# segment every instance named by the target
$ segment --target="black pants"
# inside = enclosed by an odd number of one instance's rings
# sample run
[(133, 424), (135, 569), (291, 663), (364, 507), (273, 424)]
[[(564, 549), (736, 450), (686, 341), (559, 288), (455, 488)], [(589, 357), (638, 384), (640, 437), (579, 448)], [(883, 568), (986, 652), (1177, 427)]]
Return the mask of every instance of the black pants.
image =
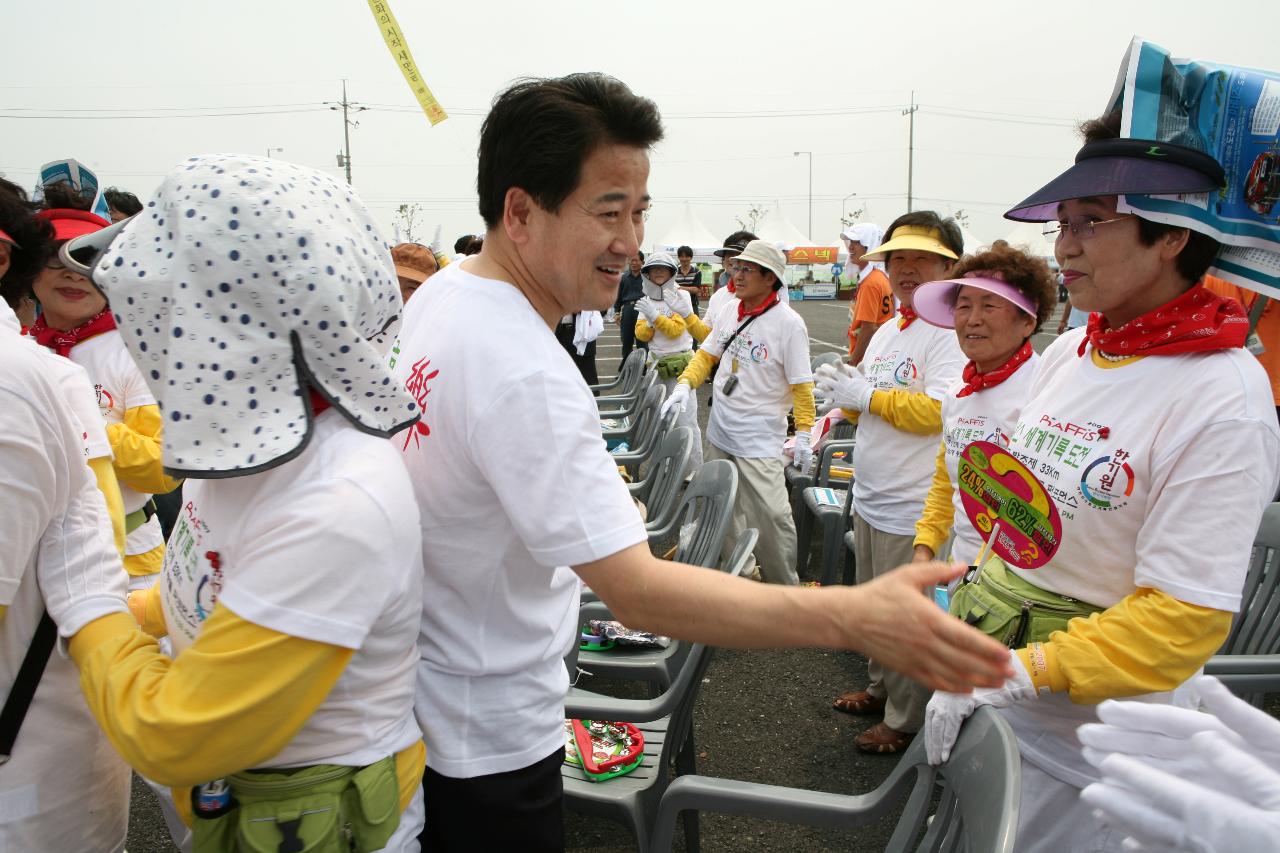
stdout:
[(637, 342), (635, 338), (635, 329), (638, 318), (638, 313), (634, 301), (624, 303), (619, 314), (619, 330), (622, 349), (620, 363), (625, 361), (635, 346), (647, 349), (647, 344), (643, 342)]
[(593, 385), (599, 383), (598, 375), (596, 367), (596, 341), (588, 343), (583, 354), (578, 356), (573, 340), (575, 328), (574, 323), (562, 323), (557, 325), (555, 332), (557, 338), (572, 358), (587, 384)]
[(423, 780), (426, 820), (425, 827), (419, 838), (424, 853), (443, 853), (510, 850), (525, 853), (559, 853), (564, 849), (561, 766), (564, 758), (563, 747), (546, 758), (518, 770), (465, 779), (448, 778), (427, 767)]

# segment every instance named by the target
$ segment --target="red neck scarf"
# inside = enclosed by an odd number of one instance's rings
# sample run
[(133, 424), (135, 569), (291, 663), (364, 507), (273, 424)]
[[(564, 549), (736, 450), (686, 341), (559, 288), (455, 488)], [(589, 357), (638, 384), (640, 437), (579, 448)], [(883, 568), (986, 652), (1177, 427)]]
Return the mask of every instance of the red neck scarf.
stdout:
[(913, 308), (904, 306), (899, 306), (898, 311), (899, 316), (898, 327), (900, 330), (904, 330), (910, 326), (912, 322), (918, 319), (918, 315)]
[(726, 284), (727, 291), (732, 294), (736, 291), (736, 287), (732, 278), (732, 276)]
[(65, 331), (49, 327), (43, 313), (30, 328), (29, 332), (39, 344), (53, 350), (57, 355), (68, 356), (73, 347), (83, 341), (116, 328), (116, 324), (109, 308), (105, 309), (81, 325)]
[(1101, 352), (1117, 356), (1168, 355), (1241, 347), (1247, 339), (1249, 320), (1244, 310), (1236, 300), (1218, 296), (1202, 285), (1198, 284), (1173, 300), (1114, 329), (1110, 327), (1101, 313), (1090, 313), (1087, 332), (1078, 349), (1078, 355), (1083, 357), (1087, 343)]
[(955, 394), (956, 398), (962, 398), (983, 390), (997, 386), (1014, 374), (1033, 354), (1033, 349), (1029, 338), (1003, 365), (986, 373), (979, 373), (975, 362), (969, 361), (962, 373), (962, 378), (966, 384)]
[(750, 310), (746, 309), (745, 304), (740, 301), (738, 307), (738, 318), (740, 321), (751, 316), (758, 316), (771, 307), (779, 303), (779, 294), (775, 291), (766, 299), (761, 304)]
[(308, 389), (310, 402), (312, 407), (313, 416), (317, 417), (331, 407), (329, 402), (317, 391), (313, 388)]

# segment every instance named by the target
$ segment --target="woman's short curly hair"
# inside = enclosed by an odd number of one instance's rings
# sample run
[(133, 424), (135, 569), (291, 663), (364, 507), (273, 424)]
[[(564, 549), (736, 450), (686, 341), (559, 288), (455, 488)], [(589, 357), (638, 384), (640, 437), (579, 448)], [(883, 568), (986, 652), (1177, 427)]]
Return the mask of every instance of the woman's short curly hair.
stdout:
[(56, 246), (52, 226), (46, 221), (35, 218), (30, 205), (19, 197), (5, 192), (0, 192), (0, 226), (18, 245), (11, 249), (9, 270), (0, 278), (0, 294), (14, 309), (25, 298), (34, 298), (32, 284)]
[(1045, 261), (1006, 244), (993, 246), (987, 250), (965, 256), (959, 261), (952, 274), (951, 278), (962, 278), (966, 273), (987, 270), (1000, 273), (1000, 277), (1026, 295), (1037, 308), (1035, 334), (1051, 315), (1057, 303), (1057, 278)]

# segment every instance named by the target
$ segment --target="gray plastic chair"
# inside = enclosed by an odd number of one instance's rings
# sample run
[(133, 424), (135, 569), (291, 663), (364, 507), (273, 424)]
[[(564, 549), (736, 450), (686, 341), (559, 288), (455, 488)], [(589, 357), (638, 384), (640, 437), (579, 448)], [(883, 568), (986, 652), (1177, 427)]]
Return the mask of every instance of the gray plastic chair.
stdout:
[[(705, 462), (695, 473), (684, 493), (673, 531), (681, 538), (674, 557), (675, 561), (711, 568), (718, 564), (734, 508), (738, 483), (737, 470), (730, 461), (721, 459)], [(680, 535), (685, 526), (691, 523), (696, 523), (691, 536), (685, 537)]]
[[(590, 675), (651, 683), (663, 691), (671, 685), (689, 649), (689, 643), (673, 639), (666, 649), (613, 649), (606, 651), (579, 651), (575, 665)], [(721, 570), (738, 577), (745, 570), (758, 540), (758, 531), (750, 527), (739, 536), (731, 553), (721, 564)], [(598, 601), (584, 602), (580, 612), (580, 620), (584, 626), (591, 619), (613, 619), (605, 604)]]
[[(652, 545), (655, 534), (664, 538), (669, 535), (677, 513), (681, 488), (684, 481), (684, 472), (692, 452), (693, 440), (692, 430), (686, 426), (668, 430), (657, 443), (654, 451), (646, 461), (644, 478), (628, 486), (631, 496), (644, 504), (647, 513), (646, 526)], [(615, 454), (619, 457), (627, 454)]]
[[(648, 392), (652, 394), (655, 389), (663, 393), (658, 405), (652, 410), (652, 423), (636, 424), (635, 443), (630, 445), (627, 451), (616, 452), (612, 454), (617, 464), (625, 467), (633, 478), (638, 478), (643, 468), (655, 454), (664, 437), (674, 428), (679, 412), (672, 409), (664, 415), (660, 413), (661, 401), (665, 399), (666, 391), (664, 386), (656, 385)], [(642, 410), (638, 418), (648, 418), (646, 411)]]
[(617, 376), (608, 382), (588, 386), (595, 397), (620, 396), (629, 396), (633, 395), (641, 377), (646, 370), (647, 354), (645, 350), (637, 348), (630, 353), (624, 362)]
[(623, 426), (616, 428), (623, 430), (628, 429), (630, 419), (634, 417), (637, 409), (646, 395), (657, 383), (657, 376), (655, 372), (647, 372), (639, 378), (634, 389), (631, 394), (614, 397), (602, 397), (596, 399), (598, 415), (602, 420), (609, 419), (621, 422)]
[(819, 366), (826, 364), (840, 364), (843, 360), (842, 356), (838, 353), (832, 352), (823, 353), (813, 357), (811, 361), (811, 367), (815, 372)]
[[(840, 545), (842, 535), (847, 528), (851, 509), (850, 490), (852, 484), (834, 483), (830, 474), (836, 452), (843, 452), (847, 463), (854, 446), (854, 440), (830, 440), (823, 446), (817, 467), (815, 485), (804, 489), (801, 495), (803, 509), (797, 528), (797, 573), (803, 573), (808, 570), (813, 532), (816, 525), (823, 533), (823, 573), (821, 583), (828, 585), (835, 582), (835, 567), (841, 562)], [(838, 494), (843, 492), (843, 500), (836, 506), (820, 503), (817, 498), (817, 489), (834, 487)]]
[[(690, 810), (711, 811), (824, 828), (851, 829), (877, 822), (896, 811), (909, 791), (906, 806), (885, 849), (894, 853), (909, 851), (966, 851), (970, 853), (1011, 853), (1014, 849), (1019, 807), (1020, 769), (1017, 743), (1007, 723), (992, 709), (983, 705), (965, 722), (948, 761), (936, 769), (927, 764), (923, 738), (917, 738), (888, 777), (874, 792), (858, 795), (843, 795), (692, 775), (678, 777), (663, 796), (650, 849), (656, 853), (671, 850), (677, 816)], [(935, 793), (939, 794), (938, 806), (931, 816), (930, 808)]]
[(666, 394), (666, 389), (658, 384), (650, 384), (642, 396), (629, 411), (624, 427), (613, 429), (601, 429), (603, 437), (610, 441), (622, 440), (627, 442), (630, 448), (638, 448), (643, 440), (652, 440), (657, 430), (661, 406)]
[[(693, 708), (714, 649), (703, 644), (693, 644), (669, 688), (655, 699), (632, 700), (607, 697), (574, 688), (570, 690), (565, 703), (565, 717), (635, 723), (645, 737), (645, 757), (642, 766), (628, 774), (600, 783), (586, 781), (578, 768), (567, 764), (562, 767), (565, 806), (581, 813), (597, 815), (625, 824), (631, 829), (639, 853), (647, 853), (654, 819), (673, 770), (678, 775), (696, 771), (696, 747), (693, 735)], [(684, 820), (686, 837), (694, 839), (687, 850), (697, 852), (697, 814), (690, 813)], [(741, 559), (734, 568), (740, 569), (745, 560)]]
[(1205, 673), (1216, 676), (1231, 689), (1256, 706), (1261, 707), (1264, 691), (1280, 691), (1280, 503), (1272, 503), (1265, 509), (1257, 535), (1244, 587), (1240, 611), (1234, 618), (1232, 628), (1222, 648), (1205, 666)]

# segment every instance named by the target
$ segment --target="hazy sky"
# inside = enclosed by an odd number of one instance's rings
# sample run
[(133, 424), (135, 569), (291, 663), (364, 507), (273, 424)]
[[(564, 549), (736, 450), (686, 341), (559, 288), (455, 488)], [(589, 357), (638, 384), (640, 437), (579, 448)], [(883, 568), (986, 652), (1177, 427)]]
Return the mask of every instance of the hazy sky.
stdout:
[(813, 152), (813, 239), (829, 245), (838, 233), (841, 210), (864, 207), (864, 220), (885, 224), (906, 209), (908, 119), (901, 113), (915, 92), (915, 207), (969, 213), (969, 228), (982, 240), (994, 239), (1012, 228), (999, 214), (1068, 165), (1079, 144), (1072, 124), (1103, 109), (1130, 38), (1137, 33), (1181, 56), (1273, 69), (1280, 67), (1280, 3), (1273, 0), (1058, 2), (686, 2), (453, 2), (390, 0), (423, 74), (451, 117), (433, 129), (416, 105), (363, 2), (330, 0), (44, 2), (38, 15), (16, 0), (2, 0), (7, 9), (0, 69), (0, 174), (30, 188), (41, 162), (73, 156), (97, 170), (104, 184), (129, 188), (145, 200), (168, 169), (192, 153), (238, 151), (273, 156), (339, 173), (334, 155), (342, 148), (342, 119), (323, 104), (337, 99), (345, 76), (350, 99), (369, 106), (352, 132), (353, 183), (390, 234), (394, 211), (400, 203), (421, 203), (424, 243), (439, 222), (449, 246), (457, 235), (482, 229), (475, 202), (475, 151), (481, 121), (493, 96), (515, 77), (597, 70), (613, 74), (658, 103), (668, 135), (654, 153), (650, 189), (655, 201), (647, 239), (659, 238), (687, 202), (715, 236), (726, 235), (751, 205), (777, 202), (800, 231), (808, 230), (808, 158), (793, 151)]

